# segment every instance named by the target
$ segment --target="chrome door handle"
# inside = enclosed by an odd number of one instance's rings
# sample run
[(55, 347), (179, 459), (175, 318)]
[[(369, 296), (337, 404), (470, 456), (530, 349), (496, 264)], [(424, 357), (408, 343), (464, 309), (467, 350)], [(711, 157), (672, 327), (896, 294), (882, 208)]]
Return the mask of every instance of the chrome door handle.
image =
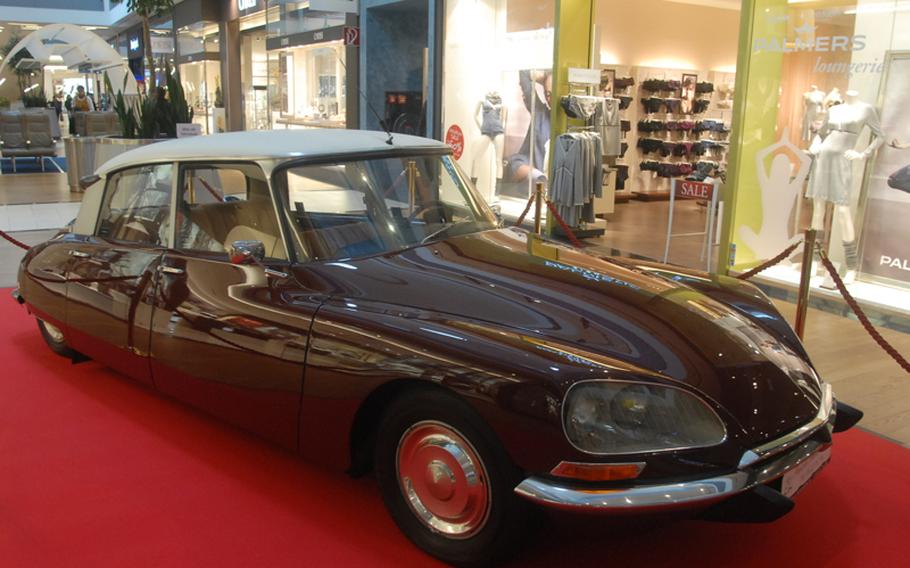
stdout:
[(158, 271), (163, 273), (177, 275), (181, 275), (185, 273), (184, 269), (168, 266), (159, 266)]
[(79, 258), (88, 258), (92, 255), (91, 254), (83, 251), (70, 249), (67, 253), (71, 256)]

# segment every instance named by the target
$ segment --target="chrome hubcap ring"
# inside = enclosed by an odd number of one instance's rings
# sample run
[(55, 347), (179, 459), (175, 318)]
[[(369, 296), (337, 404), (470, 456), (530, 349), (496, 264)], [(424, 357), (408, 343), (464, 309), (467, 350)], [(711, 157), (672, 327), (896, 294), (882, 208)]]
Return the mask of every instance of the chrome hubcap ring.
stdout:
[(397, 448), (396, 467), (400, 488), (411, 509), (422, 522), (433, 531), (455, 539), (469, 538), (481, 530), (488, 520), (491, 502), (489, 480), (485, 467), (477, 452), (467, 439), (452, 427), (437, 421), (421, 421), (411, 426), (401, 437)]
[(42, 320), (42, 322), (46, 331), (53, 341), (57, 343), (62, 343), (64, 340), (64, 336), (61, 330), (52, 324), (51, 324), (46, 321)]

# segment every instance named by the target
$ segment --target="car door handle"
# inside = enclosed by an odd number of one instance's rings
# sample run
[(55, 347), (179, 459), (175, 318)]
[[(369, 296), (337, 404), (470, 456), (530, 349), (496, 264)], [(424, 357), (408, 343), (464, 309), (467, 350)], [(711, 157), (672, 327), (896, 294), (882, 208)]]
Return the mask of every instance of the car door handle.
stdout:
[(79, 258), (88, 258), (92, 255), (91, 254), (83, 251), (70, 249), (67, 253), (71, 256)]
[(167, 266), (159, 266), (158, 268), (159, 272), (175, 275), (181, 275), (185, 273), (184, 269), (175, 267)]

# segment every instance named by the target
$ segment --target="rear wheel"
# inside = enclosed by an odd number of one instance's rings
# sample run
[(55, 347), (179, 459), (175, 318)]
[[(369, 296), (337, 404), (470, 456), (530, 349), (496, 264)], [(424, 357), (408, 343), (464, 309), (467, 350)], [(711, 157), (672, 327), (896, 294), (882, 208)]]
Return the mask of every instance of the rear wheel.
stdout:
[(44, 340), (53, 352), (61, 356), (71, 358), (76, 356), (77, 352), (68, 347), (64, 334), (57, 326), (39, 319), (37, 321), (39, 329)]
[(488, 427), (470, 406), (445, 392), (419, 391), (400, 397), (388, 408), (380, 424), (375, 457), (376, 475), (386, 505), (401, 530), (420, 548), (442, 560), (457, 565), (482, 565), (501, 560), (512, 553), (524, 533), (528, 505), (514, 494), (513, 489), (520, 480), (519, 474)]

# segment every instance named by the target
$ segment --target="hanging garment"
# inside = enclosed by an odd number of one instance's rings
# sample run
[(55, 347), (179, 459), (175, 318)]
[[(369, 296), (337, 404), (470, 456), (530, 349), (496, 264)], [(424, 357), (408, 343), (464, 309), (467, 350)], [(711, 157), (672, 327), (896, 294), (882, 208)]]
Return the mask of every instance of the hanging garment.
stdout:
[(619, 112), (620, 100), (613, 98), (603, 98), (595, 113), (594, 120), (594, 124), (600, 136), (602, 151), (602, 156), (618, 156), (622, 153), (621, 148), (621, 128)]
[(888, 186), (895, 189), (910, 193), (910, 164), (898, 170), (889, 176), (887, 183)]
[(554, 153), (554, 173), (549, 195), (559, 214), (570, 227), (576, 227), (582, 222), (594, 222), (594, 216), (592, 202), (594, 198), (602, 196), (603, 173), (601, 140), (599, 134), (590, 132), (563, 134), (557, 138)]

